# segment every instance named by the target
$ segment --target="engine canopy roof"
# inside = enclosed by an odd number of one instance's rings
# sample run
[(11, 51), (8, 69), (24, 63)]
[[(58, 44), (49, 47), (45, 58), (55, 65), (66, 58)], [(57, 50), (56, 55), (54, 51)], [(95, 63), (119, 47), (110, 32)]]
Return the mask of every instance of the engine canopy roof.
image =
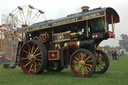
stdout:
[(49, 20), (48, 20), (37, 23), (32, 24), (31, 26), (19, 28), (13, 31), (16, 33), (20, 33), (29, 32), (40, 30), (43, 29), (50, 28), (63, 25), (74, 23), (87, 20), (93, 19), (106, 16), (107, 22), (108, 24), (112, 24), (112, 19), (111, 19), (112, 17), (110, 16), (113, 16), (113, 23), (118, 23), (120, 21), (118, 13), (112, 8), (110, 7), (106, 7), (108, 8), (97, 8), (90, 10), (89, 10), (85, 12), (84, 11), (79, 13), (72, 14), (62, 18), (51, 20), (53, 19)]

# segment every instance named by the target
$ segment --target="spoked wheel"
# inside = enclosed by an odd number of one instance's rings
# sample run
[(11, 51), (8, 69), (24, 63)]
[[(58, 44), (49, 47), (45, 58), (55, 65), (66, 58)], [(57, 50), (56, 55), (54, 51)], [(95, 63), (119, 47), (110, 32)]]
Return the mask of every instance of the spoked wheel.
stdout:
[(93, 52), (92, 54), (89, 50), (84, 49), (81, 49), (77, 50), (72, 54), (70, 64), (71, 69), (74, 74), (81, 77), (88, 77), (92, 75), (95, 70), (96, 64), (96, 60), (94, 54), (93, 56)]
[(104, 52), (100, 50), (96, 50), (96, 54), (97, 58), (96, 63), (96, 68), (95, 73), (100, 73), (100, 74), (104, 73), (108, 70), (109, 64), (109, 60), (107, 54), (106, 56), (106, 52), (105, 54)]
[(38, 74), (42, 72), (45, 68), (46, 66), (47, 57), (46, 53), (47, 55), (46, 51), (47, 53), (46, 49), (42, 43), (38, 41), (34, 40), (29, 40), (31, 41), (26, 42), (22, 48), (20, 54), (20, 64), (22, 69), (24, 73), (31, 74)]

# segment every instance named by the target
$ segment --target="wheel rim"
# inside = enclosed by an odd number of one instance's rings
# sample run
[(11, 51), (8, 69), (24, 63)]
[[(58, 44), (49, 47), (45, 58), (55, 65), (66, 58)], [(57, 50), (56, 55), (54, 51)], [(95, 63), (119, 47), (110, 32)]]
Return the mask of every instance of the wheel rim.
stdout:
[(96, 54), (97, 58), (96, 63), (96, 68), (95, 73), (102, 73), (106, 72), (109, 66), (109, 61), (106, 54), (103, 52), (99, 50), (97, 50), (97, 56)]
[(78, 76), (83, 77), (90, 76), (93, 72), (95, 68), (94, 61), (94, 60), (91, 55), (84, 51), (78, 51), (80, 52), (76, 52), (72, 57), (71, 62), (71, 68), (74, 73)]
[(97, 58), (96, 71), (97, 73), (103, 70), (105, 66), (105, 64), (102, 54), (97, 54)]
[(35, 74), (39, 72), (43, 62), (42, 51), (40, 47), (35, 43), (33, 42), (28, 42), (30, 43), (26, 43), (23, 47), (21, 51), (20, 62), (22, 68), (25, 73), (31, 74)]

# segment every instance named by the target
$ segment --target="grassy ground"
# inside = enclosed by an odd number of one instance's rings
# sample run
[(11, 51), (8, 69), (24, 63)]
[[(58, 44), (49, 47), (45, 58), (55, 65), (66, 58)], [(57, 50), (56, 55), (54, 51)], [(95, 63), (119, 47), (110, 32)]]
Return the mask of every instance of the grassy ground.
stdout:
[(3, 69), (1, 64), (0, 66), (0, 85), (128, 85), (128, 66), (127, 68), (128, 62), (128, 56), (122, 56), (118, 58), (120, 59), (116, 61), (112, 61), (110, 58), (110, 67), (108, 71), (104, 74), (95, 74), (92, 76), (88, 78), (84, 78), (76, 77), (76, 76), (72, 74), (70, 69), (66, 69), (59, 73), (51, 73), (45, 72), (40, 75), (30, 75), (24, 74), (20, 68), (12, 69)]

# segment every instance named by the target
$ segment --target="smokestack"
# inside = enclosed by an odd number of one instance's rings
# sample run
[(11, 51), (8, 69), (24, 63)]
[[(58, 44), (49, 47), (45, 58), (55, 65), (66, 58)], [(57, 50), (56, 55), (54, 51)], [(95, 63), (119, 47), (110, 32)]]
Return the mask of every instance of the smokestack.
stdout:
[(82, 12), (88, 12), (89, 10), (88, 11), (89, 7), (87, 6), (83, 6), (82, 8), (81, 6)]

